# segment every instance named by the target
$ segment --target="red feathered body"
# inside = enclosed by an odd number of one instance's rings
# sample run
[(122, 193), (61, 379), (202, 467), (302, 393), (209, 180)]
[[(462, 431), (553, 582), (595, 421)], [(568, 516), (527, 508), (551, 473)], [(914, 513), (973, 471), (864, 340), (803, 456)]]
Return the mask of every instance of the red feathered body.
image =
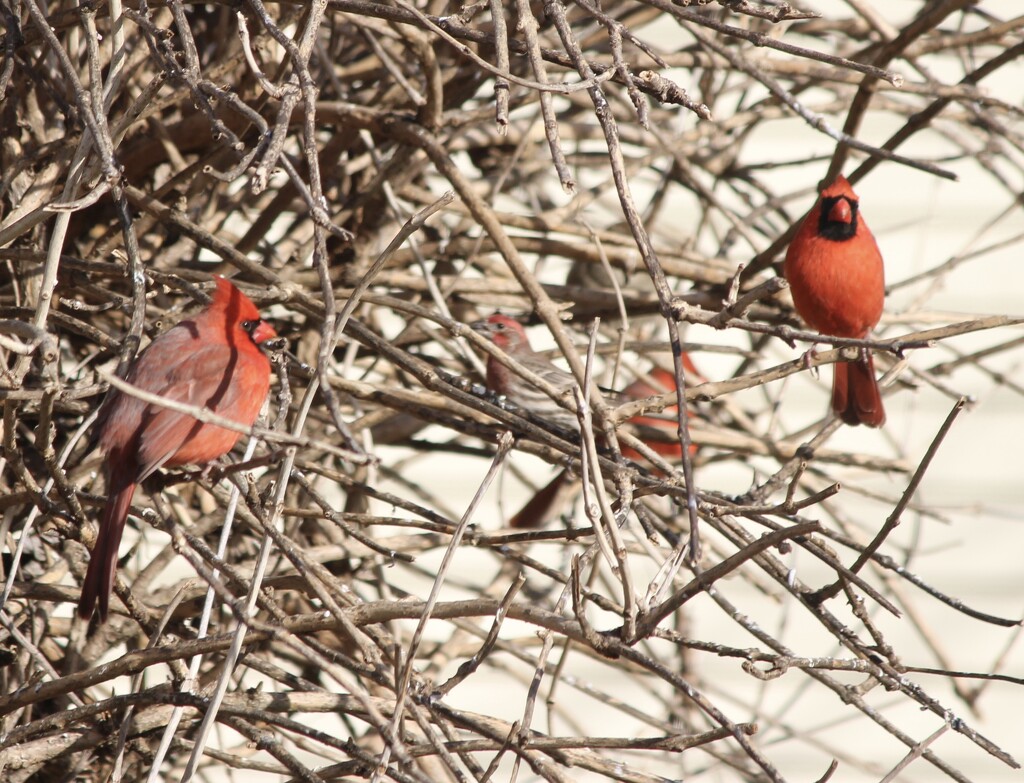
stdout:
[[(672, 406), (665, 409), (660, 416), (642, 415), (632, 417), (629, 422), (638, 428), (637, 435), (657, 454), (672, 459), (680, 459), (682, 455), (682, 447), (677, 434), (676, 416), (679, 406)], [(651, 380), (659, 386), (656, 388), (643, 379), (637, 379), (623, 390), (623, 398), (634, 400), (666, 393), (676, 389), (675, 375), (662, 367), (653, 367), (649, 373)], [(689, 375), (698, 378), (702, 378), (687, 353), (682, 353), (682, 362)], [(632, 448), (624, 446), (621, 451), (625, 457), (635, 460), (641, 459), (641, 455)], [(689, 449), (691, 456), (697, 452), (696, 444), (691, 443)]]
[[(219, 276), (211, 305), (194, 317), (184, 320), (154, 340), (132, 366), (125, 380), (135, 387), (173, 401), (208, 409), (248, 427), (253, 423), (269, 391), (270, 362), (258, 345), (277, 336), (272, 327), (262, 321), (254, 304), (227, 280)], [(240, 433), (196, 420), (191, 416), (141, 400), (114, 390), (100, 414), (99, 446), (106, 455), (108, 498), (84, 582), (78, 610), (79, 617), (90, 618), (98, 601), (101, 620), (107, 616), (120, 542), (136, 485), (162, 467), (208, 464), (232, 449)]]
[[(884, 276), (883, 261), (876, 242), (860, 212), (858, 198), (844, 177), (840, 176), (821, 193), (819, 200), (803, 220), (787, 252), (784, 270), (797, 311), (810, 326), (824, 335), (864, 339), (881, 318), (884, 304)], [(847, 423), (879, 427), (885, 422), (885, 415), (870, 353), (865, 350), (857, 361), (836, 363), (832, 402), (833, 411)]]

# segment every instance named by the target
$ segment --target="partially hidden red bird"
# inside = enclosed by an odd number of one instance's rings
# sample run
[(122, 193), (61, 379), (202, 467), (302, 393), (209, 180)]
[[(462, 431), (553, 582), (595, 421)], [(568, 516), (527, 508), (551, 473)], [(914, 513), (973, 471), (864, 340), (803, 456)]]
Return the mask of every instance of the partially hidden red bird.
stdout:
[[(575, 383), (573, 376), (533, 351), (523, 325), (514, 318), (496, 313), (485, 320), (472, 323), (471, 328), (487, 338), (522, 365), (549, 382), (560, 391), (570, 389)], [(489, 390), (506, 396), (511, 402), (537, 416), (568, 430), (579, 430), (579, 424), (576, 415), (558, 405), (543, 391), (505, 366), (494, 356), (488, 355), (486, 366), (486, 383)], [(538, 528), (550, 519), (565, 498), (576, 493), (568, 471), (563, 470), (558, 473), (551, 482), (536, 493), (508, 522), (511, 528)], [(638, 415), (628, 421), (637, 428), (637, 436), (659, 455), (669, 458), (682, 458), (682, 448), (676, 433), (675, 406), (671, 406), (660, 418), (649, 415)], [(671, 391), (676, 388), (674, 374), (656, 367), (649, 374), (652, 382), (664, 388), (656, 388), (649, 382), (638, 378), (621, 393), (605, 392), (606, 398), (613, 405)], [(700, 377), (689, 355), (683, 354), (683, 363), (688, 372)], [(642, 455), (625, 445), (621, 452), (627, 459), (640, 460)], [(690, 443), (690, 455), (696, 451), (696, 446)]]
[[(863, 339), (878, 322), (883, 311), (885, 291), (883, 261), (879, 248), (860, 211), (859, 200), (846, 179), (841, 175), (823, 190), (818, 201), (802, 221), (787, 251), (784, 270), (797, 312), (810, 326), (824, 335)], [(885, 421), (885, 414), (870, 352), (862, 348), (858, 360), (835, 363), (831, 409), (847, 424), (880, 427)]]
[[(659, 417), (645, 414), (632, 417), (629, 422), (640, 427), (638, 436), (657, 454), (672, 459), (679, 459), (682, 455), (682, 446), (677, 435), (676, 415), (679, 407), (674, 405), (665, 409)], [(623, 390), (622, 395), (626, 400), (636, 400), (661, 394), (676, 390), (675, 376), (665, 368), (653, 367), (648, 374), (652, 383), (657, 384), (657, 388), (646, 380), (638, 378)], [(687, 353), (683, 353), (681, 358), (684, 367), (689, 375), (703, 382), (703, 378)], [(624, 446), (621, 453), (629, 459), (639, 460), (642, 456), (630, 447)], [(691, 456), (697, 452), (697, 445), (691, 442), (689, 448)]]
[[(203, 310), (158, 336), (133, 364), (126, 378), (129, 384), (166, 399), (207, 409), (247, 427), (254, 422), (269, 391), (270, 363), (260, 346), (277, 336), (273, 328), (262, 319), (254, 303), (225, 278), (218, 276), (212, 302)], [(205, 465), (230, 451), (241, 434), (115, 390), (111, 393), (100, 414), (98, 444), (106, 456), (107, 500), (84, 581), (77, 613), (88, 621), (98, 604), (100, 619), (106, 621), (121, 539), (136, 486), (160, 468), (187, 465)]]

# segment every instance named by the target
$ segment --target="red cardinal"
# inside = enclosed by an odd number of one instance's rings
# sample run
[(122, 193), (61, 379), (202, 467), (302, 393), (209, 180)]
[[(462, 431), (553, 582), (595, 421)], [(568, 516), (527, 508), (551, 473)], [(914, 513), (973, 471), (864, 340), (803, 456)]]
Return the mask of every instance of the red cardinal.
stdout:
[[(470, 327), (486, 337), (520, 363), (559, 389), (570, 389), (575, 382), (571, 374), (559, 368), (532, 350), (523, 326), (512, 317), (496, 314), (485, 320), (473, 323)], [(569, 411), (559, 406), (547, 395), (498, 361), (495, 357), (488, 355), (486, 370), (487, 387), (492, 391), (504, 395), (516, 405), (565, 429), (579, 430), (578, 419)], [(512, 528), (537, 528), (552, 516), (552, 509), (563, 505), (560, 501), (578, 491), (564, 469), (547, 485), (536, 493), (508, 522)], [(656, 453), (669, 457), (681, 458), (682, 448), (675, 434), (677, 425), (673, 419), (641, 415), (628, 420), (641, 428), (638, 434)], [(665, 388), (660, 390), (641, 380), (634, 381), (622, 394), (607, 392), (608, 401), (616, 404), (655, 395), (675, 388), (674, 376), (666, 370), (656, 368), (651, 371), (651, 379)], [(627, 446), (621, 452), (629, 459), (640, 460), (640, 454)], [(683, 355), (683, 363), (688, 370), (699, 375), (688, 355)], [(674, 405), (667, 413), (676, 411)], [(691, 454), (696, 450), (691, 443)]]
[[(841, 175), (821, 193), (819, 200), (803, 220), (787, 252), (784, 270), (797, 311), (810, 326), (824, 335), (864, 339), (881, 318), (884, 302), (884, 278), (883, 261), (876, 242), (859, 211), (858, 198), (845, 178)], [(862, 349), (860, 358), (852, 362), (839, 361), (835, 366), (832, 400), (832, 409), (846, 424), (879, 427), (885, 422), (885, 415), (870, 353)]]
[[(196, 316), (186, 319), (155, 339), (129, 370), (127, 383), (170, 400), (206, 408), (246, 426), (252, 425), (269, 391), (270, 363), (259, 345), (277, 336), (273, 328), (262, 320), (254, 304), (225, 278), (218, 276), (212, 303)], [(162, 467), (206, 464), (231, 451), (240, 433), (200, 421), (188, 415), (141, 400), (114, 390), (101, 411), (98, 442), (106, 457), (108, 497), (82, 589), (77, 615), (88, 621), (98, 601), (101, 621), (107, 618), (119, 546), (136, 485)]]
[[(657, 454), (670, 458), (679, 459), (682, 455), (682, 446), (677, 435), (676, 413), (679, 407), (673, 406), (665, 409), (660, 417), (645, 415), (635, 416), (628, 421), (641, 427), (640, 435), (648, 446)], [(650, 369), (649, 376), (660, 388), (656, 388), (643, 379), (637, 379), (623, 391), (623, 397), (629, 400), (635, 400), (669, 392), (676, 389), (675, 376), (667, 370), (660, 367)], [(682, 362), (685, 369), (694, 376), (701, 377), (688, 354), (682, 353)], [(622, 447), (622, 454), (629, 459), (636, 460), (641, 459), (641, 455), (630, 447)], [(693, 455), (697, 449), (696, 444), (690, 443), (690, 454)]]

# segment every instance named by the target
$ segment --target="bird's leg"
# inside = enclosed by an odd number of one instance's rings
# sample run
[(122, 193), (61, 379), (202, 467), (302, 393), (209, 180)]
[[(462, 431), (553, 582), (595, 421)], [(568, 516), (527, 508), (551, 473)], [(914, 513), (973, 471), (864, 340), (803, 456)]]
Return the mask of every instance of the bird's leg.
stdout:
[(805, 367), (816, 380), (819, 376), (818, 365), (813, 363), (817, 358), (817, 352), (815, 348), (815, 344), (812, 344), (810, 348), (802, 355), (801, 359)]

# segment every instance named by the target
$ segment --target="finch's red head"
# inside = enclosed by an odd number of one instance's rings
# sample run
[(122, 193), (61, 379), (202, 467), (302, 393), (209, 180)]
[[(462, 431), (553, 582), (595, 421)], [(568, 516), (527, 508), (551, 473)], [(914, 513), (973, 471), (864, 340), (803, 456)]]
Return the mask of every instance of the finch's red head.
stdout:
[(515, 352), (522, 348), (530, 350), (529, 340), (521, 323), (513, 318), (500, 314), (494, 314), (485, 320), (474, 322), (470, 327), (507, 353)]
[(818, 234), (825, 239), (842, 242), (850, 239), (857, 234), (859, 213), (859, 199), (844, 176), (839, 175), (834, 182), (822, 191), (819, 203)]
[(227, 279), (222, 276), (215, 276), (216, 288), (208, 311), (221, 313), (228, 324), (235, 325), (247, 334), (257, 346), (278, 336), (270, 324), (262, 320), (259, 312), (254, 303)]

